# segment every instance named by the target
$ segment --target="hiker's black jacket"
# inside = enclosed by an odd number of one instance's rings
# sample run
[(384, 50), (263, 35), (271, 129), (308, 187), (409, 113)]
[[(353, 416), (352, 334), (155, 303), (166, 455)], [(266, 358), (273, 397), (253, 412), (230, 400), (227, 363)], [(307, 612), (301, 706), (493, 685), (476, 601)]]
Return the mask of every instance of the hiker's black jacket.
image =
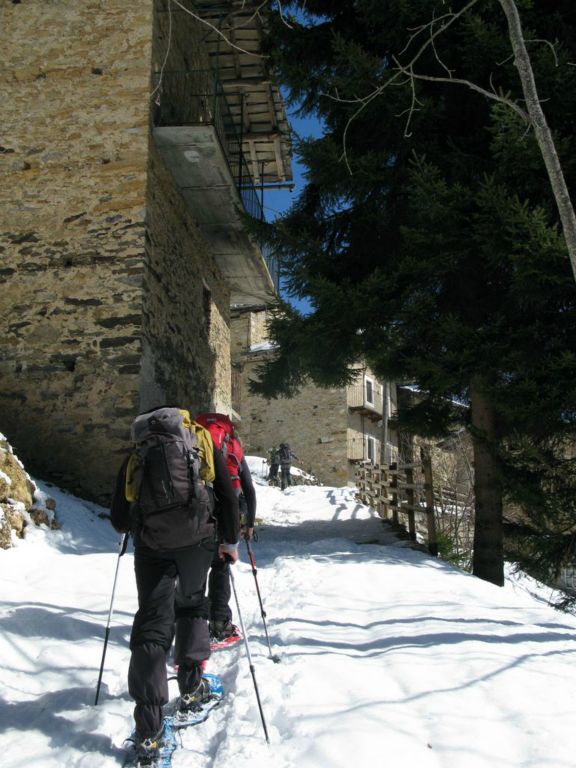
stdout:
[(240, 529), (238, 501), (224, 458), (218, 450), (214, 449), (215, 477), (213, 487), (217, 502), (215, 514), (217, 518), (218, 529), (221, 540), (227, 543), (233, 544), (238, 542)]
[(239, 476), (240, 480), (242, 493), (246, 503), (246, 526), (249, 528), (253, 528), (255, 523), (256, 507), (256, 492), (253, 483), (251, 474), (245, 459), (244, 457), (241, 463)]

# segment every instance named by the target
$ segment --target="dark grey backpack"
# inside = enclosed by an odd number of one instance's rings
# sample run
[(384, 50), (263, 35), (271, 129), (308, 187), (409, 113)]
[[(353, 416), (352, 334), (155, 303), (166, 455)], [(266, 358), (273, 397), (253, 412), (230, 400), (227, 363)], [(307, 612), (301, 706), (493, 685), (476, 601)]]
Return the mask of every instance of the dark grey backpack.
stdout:
[(136, 465), (134, 469), (135, 500), (134, 505), (134, 520), (135, 534), (145, 546), (155, 549), (174, 549), (196, 543), (201, 533), (201, 526), (207, 522), (210, 515), (209, 497), (204, 484), (200, 479), (200, 450), (193, 430), (188, 412), (174, 407), (164, 407), (139, 415), (132, 424), (131, 436), (136, 448)]

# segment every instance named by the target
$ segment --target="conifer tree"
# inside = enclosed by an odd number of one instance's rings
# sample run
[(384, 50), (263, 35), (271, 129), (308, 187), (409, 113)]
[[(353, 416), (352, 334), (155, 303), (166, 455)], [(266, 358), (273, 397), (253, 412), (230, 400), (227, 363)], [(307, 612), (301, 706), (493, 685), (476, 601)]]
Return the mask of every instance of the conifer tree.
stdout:
[[(415, 383), (428, 396), (403, 418), (421, 434), (443, 434), (450, 427), (452, 397), (468, 401), (475, 458), (476, 524), (473, 573), (496, 584), (503, 584), (502, 499), (506, 490), (505, 459), (522, 436), (534, 434), (540, 439), (573, 429), (575, 394), (576, 294), (555, 207), (536, 142), (518, 114), (468, 88), (447, 83), (402, 77), (377, 98), (359, 101), (373, 93), (413, 35), (446, 7), (438, 0), (295, 0), (285, 3), (270, 33), (270, 54), (301, 113), (318, 115), (326, 129), (321, 139), (300, 141), (297, 149), (307, 169), (307, 185), (290, 211), (262, 234), (281, 257), (285, 279), (292, 295), (309, 298), (313, 311), (305, 317), (285, 306), (271, 322), (271, 332), (279, 355), (263, 369), (255, 389), (266, 396), (290, 395), (309, 378), (319, 385), (344, 384), (351, 379), (353, 363), (365, 359), (382, 378)], [(433, 75), (451, 73), (517, 99), (522, 95), (511, 58), (505, 20), (498, 5), (485, 1), (459, 20), (420, 55), (419, 67)], [(576, 89), (575, 18), (568, 2), (524, 1), (525, 19), (533, 40), (558, 40), (553, 56), (546, 42), (535, 47), (533, 59), (567, 178), (574, 182), (576, 171), (572, 118)], [(287, 8), (299, 9), (298, 18), (286, 16)]]

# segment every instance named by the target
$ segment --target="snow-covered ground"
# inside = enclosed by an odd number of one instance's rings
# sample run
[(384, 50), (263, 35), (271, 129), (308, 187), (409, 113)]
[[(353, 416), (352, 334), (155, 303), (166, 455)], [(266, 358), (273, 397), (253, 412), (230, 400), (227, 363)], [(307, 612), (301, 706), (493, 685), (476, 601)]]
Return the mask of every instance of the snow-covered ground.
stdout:
[[(516, 579), (501, 590), (398, 542), (370, 510), (356, 502), (351, 489), (295, 486), (285, 491), (258, 485), (259, 540), (253, 546), (273, 653), (280, 656), (279, 664), (270, 659), (252, 572), (244, 549), (234, 575), (271, 743), (266, 745), (244, 645), (213, 654), (207, 669), (221, 674), (227, 691), (225, 700), (206, 723), (184, 732), (184, 749), (175, 753), (173, 765), (200, 768), (339, 768), (388, 765), (400, 768), (572, 768), (576, 765), (576, 618), (554, 611)], [(118, 551), (118, 538), (97, 507), (40, 483), (42, 491), (56, 499), (61, 531), (29, 527), (27, 538), (10, 551), (0, 551), (0, 751), (4, 768), (108, 767), (121, 764), (123, 740), (131, 729), (132, 703), (127, 693), (128, 638), (136, 601), (131, 550), (121, 559), (100, 703), (93, 706)], [(261, 470), (261, 460), (250, 460), (254, 472)]]

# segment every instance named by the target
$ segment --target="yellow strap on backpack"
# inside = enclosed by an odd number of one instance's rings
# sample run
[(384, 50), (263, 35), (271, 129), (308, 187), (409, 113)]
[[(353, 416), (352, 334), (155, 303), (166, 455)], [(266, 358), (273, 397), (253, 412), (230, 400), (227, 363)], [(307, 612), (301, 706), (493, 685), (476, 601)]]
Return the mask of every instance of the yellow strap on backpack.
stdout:
[(125, 482), (125, 497), (128, 502), (134, 502), (136, 498), (135, 471), (138, 460), (136, 454), (132, 453), (129, 457), (126, 467)]
[(210, 433), (203, 427), (191, 418), (189, 411), (180, 409), (182, 415), (184, 427), (190, 429), (195, 435), (201, 461), (200, 476), (203, 481), (211, 483), (215, 478), (215, 470), (213, 452), (213, 443)]
[(200, 474), (202, 479), (206, 482), (212, 483), (215, 478), (215, 470), (212, 438), (208, 430), (193, 420), (192, 425), (192, 429), (195, 435), (200, 451), (200, 455), (202, 460)]

